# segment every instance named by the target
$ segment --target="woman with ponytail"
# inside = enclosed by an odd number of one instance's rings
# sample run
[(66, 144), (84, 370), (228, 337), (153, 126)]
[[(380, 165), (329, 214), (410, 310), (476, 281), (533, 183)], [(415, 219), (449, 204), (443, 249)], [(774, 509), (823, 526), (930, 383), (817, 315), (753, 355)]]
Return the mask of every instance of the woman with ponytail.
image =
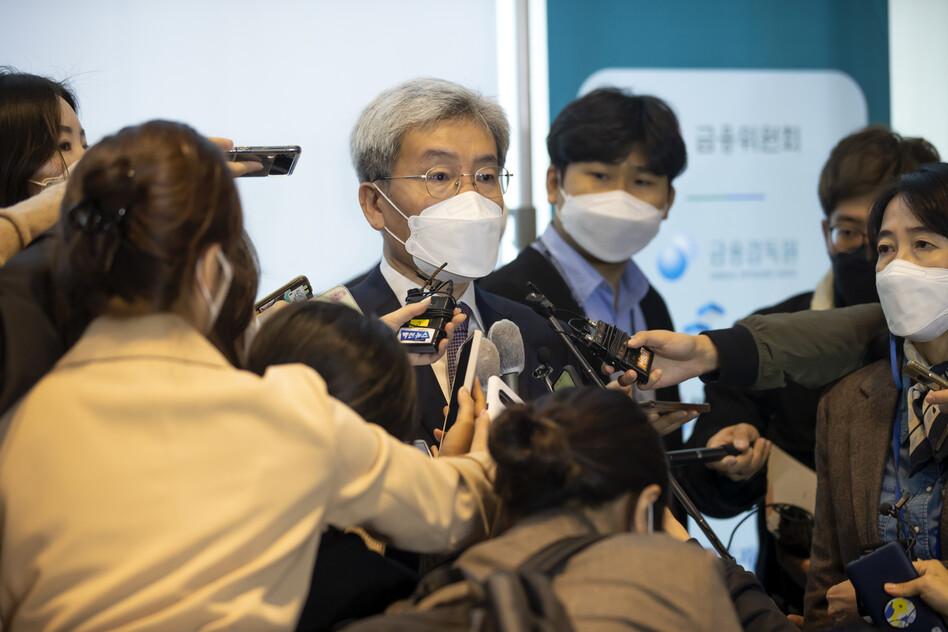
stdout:
[(325, 382), (314, 370), (299, 364), (272, 366), (262, 376), (236, 369), (209, 340), (232, 288), (235, 263), (251, 264), (237, 191), (219, 148), (182, 124), (156, 121), (125, 129), (93, 146), (70, 177), (57, 230), (61, 242), (54, 274), (68, 296), (77, 322), (91, 320), (76, 343), (0, 421), (0, 617), (4, 630), (292, 630), (307, 592), (321, 532), (328, 526), (363, 526), (398, 546), (424, 552), (445, 552), (483, 534), (491, 514), (486, 454), (432, 460), (368, 423), (327, 394)]
[(509, 408), (492, 424), (489, 449), (497, 464), (495, 486), (513, 526), (500, 537), (471, 547), (457, 561), (459, 567), (481, 581), (496, 569), (513, 569), (539, 550), (565, 537), (599, 533), (606, 537), (571, 557), (562, 572), (554, 577), (553, 587), (577, 630), (703, 630), (718, 632), (741, 629), (723, 580), (723, 572), (712, 554), (661, 532), (666, 514), (668, 498), (668, 472), (661, 440), (637, 404), (620, 391), (580, 388), (557, 391), (528, 405)]

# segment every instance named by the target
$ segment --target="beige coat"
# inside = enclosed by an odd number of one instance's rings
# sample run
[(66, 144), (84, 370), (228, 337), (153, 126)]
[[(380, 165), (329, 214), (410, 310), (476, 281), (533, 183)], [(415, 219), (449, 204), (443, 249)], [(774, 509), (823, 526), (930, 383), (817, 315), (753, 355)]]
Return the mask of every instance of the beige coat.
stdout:
[(234, 369), (208, 341), (182, 319), (166, 314), (123, 320), (101, 318), (93, 322), (77, 344), (0, 423), (0, 612), (5, 630), (292, 630), (307, 590), (321, 531), (327, 526), (361, 525), (407, 549), (444, 552), (483, 534), (492, 511), (487, 471), (489, 457), (432, 460), (368, 423), (326, 393), (325, 382), (313, 371), (300, 365), (273, 366), (264, 377)]

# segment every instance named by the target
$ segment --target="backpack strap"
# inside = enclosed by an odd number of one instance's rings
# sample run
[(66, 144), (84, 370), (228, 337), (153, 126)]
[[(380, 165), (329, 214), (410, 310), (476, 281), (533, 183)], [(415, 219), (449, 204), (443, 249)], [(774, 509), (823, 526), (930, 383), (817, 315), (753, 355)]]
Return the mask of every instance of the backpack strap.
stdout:
[(517, 571), (523, 574), (538, 573), (549, 575), (556, 571), (571, 557), (607, 536), (603, 534), (597, 534), (593, 533), (576, 536), (572, 536), (556, 541), (540, 550), (531, 556), (518, 567)]
[(408, 599), (413, 604), (417, 604), (427, 597), (439, 590), (449, 585), (466, 581), (468, 578), (461, 570), (453, 566), (440, 566), (430, 571), (423, 576), (419, 582), (416, 588)]

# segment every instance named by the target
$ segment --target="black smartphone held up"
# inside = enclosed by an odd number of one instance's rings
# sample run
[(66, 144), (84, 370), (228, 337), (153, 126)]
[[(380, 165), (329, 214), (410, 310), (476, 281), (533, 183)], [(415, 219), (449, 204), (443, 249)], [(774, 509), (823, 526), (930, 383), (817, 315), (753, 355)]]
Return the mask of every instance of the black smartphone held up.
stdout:
[(851, 562), (846, 566), (846, 571), (855, 589), (857, 595), (877, 628), (882, 629), (896, 628), (910, 631), (943, 632), (948, 631), (942, 619), (919, 597), (893, 597), (884, 591), (883, 585), (888, 582), (901, 583), (916, 579), (918, 575), (904, 548), (898, 542), (889, 542), (872, 553)]
[(301, 154), (301, 148), (297, 146), (249, 146), (247, 147), (235, 147), (227, 152), (228, 160), (234, 162), (256, 162), (262, 164), (264, 168), (245, 174), (239, 177), (256, 177), (287, 176), (292, 174)]
[(700, 404), (696, 403), (672, 402), (647, 400), (649, 401), (638, 402), (641, 408), (648, 412), (665, 413), (684, 410), (687, 411), (694, 411), (700, 413), (710, 412), (711, 408), (710, 404), (704, 403)]
[(932, 390), (940, 390), (948, 388), (948, 381), (943, 377), (933, 372), (929, 369), (916, 361), (911, 361), (902, 367), (902, 372), (915, 382), (922, 384)]
[(257, 314), (264, 312), (280, 300), (284, 300), (288, 302), (300, 302), (308, 300), (313, 297), (312, 287), (309, 282), (308, 278), (304, 276), (299, 276), (262, 299), (255, 304), (255, 310)]
[(465, 342), (460, 347), (457, 352), (456, 373), (450, 390), (449, 409), (441, 432), (446, 432), (455, 422), (459, 412), (458, 393), (463, 385), (470, 391), (473, 387), (479, 350), (483, 334), (480, 330), (474, 330)]

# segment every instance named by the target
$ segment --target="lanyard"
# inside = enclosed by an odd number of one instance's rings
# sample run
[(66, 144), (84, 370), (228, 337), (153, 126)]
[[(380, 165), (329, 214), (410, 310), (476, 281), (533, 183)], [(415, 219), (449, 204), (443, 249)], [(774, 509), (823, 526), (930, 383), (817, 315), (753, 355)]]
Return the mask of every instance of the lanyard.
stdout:
[[(902, 492), (899, 480), (899, 466), (901, 447), (901, 414), (903, 398), (902, 389), (902, 382), (899, 370), (899, 361), (896, 351), (896, 340), (894, 335), (890, 334), (890, 357), (893, 379), (899, 391), (893, 428), (893, 437), (892, 442), (894, 466), (895, 490), (895, 503), (901, 500)], [(899, 510), (901, 520), (898, 528), (902, 531), (902, 536), (908, 538), (904, 525), (904, 505)]]

